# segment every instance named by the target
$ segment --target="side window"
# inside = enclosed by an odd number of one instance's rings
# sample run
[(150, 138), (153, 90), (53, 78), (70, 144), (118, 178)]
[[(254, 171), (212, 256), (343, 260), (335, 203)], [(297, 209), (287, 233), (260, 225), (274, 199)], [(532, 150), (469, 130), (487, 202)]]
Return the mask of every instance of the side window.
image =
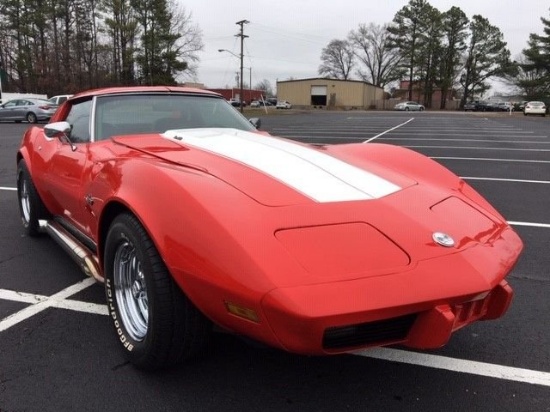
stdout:
[(88, 100), (80, 102), (75, 102), (71, 107), (66, 120), (71, 126), (71, 132), (70, 137), (73, 142), (77, 143), (90, 141), (90, 120), (91, 100)]
[(5, 104), (4, 107), (6, 108), (15, 107), (17, 105), (17, 101), (15, 99), (14, 101), (10, 101)]
[(58, 98), (57, 104), (59, 104), (60, 105), (67, 100), (67, 96), (62, 96)]

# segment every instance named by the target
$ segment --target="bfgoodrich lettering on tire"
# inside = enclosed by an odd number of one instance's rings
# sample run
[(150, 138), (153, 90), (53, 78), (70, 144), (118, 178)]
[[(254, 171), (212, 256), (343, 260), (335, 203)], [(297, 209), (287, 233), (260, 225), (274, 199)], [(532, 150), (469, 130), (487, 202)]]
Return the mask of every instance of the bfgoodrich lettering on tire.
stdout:
[(104, 262), (105, 285), (109, 316), (116, 332), (116, 336), (128, 360), (137, 367), (147, 370), (154, 370), (168, 367), (199, 354), (207, 344), (211, 329), (211, 324), (196, 308), (182, 292), (173, 280), (151, 239), (136, 217), (128, 213), (124, 213), (115, 218), (108, 231), (105, 247)]

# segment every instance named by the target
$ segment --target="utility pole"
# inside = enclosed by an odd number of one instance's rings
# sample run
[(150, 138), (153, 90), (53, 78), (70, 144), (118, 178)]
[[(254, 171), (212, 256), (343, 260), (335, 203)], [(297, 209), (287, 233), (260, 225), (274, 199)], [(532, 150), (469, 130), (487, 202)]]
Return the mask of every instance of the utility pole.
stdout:
[(240, 98), (239, 96), (240, 102), (240, 108), (241, 114), (243, 111), (243, 53), (244, 39), (250, 36), (244, 35), (244, 25), (250, 22), (246, 20), (242, 20), (235, 23), (240, 26), (240, 32), (234, 37), (240, 37), (240, 46), (241, 44), (240, 53)]

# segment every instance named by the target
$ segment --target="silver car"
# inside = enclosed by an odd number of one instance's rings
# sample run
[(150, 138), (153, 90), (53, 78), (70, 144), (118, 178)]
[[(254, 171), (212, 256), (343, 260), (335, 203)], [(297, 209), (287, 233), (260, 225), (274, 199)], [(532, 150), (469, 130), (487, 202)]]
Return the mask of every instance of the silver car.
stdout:
[(404, 102), (401, 102), (394, 106), (394, 110), (405, 111), (424, 111), (425, 107), (422, 105), (416, 102), (412, 101), (408, 101)]
[(41, 120), (49, 120), (53, 115), (59, 106), (54, 104), (46, 100), (29, 98), (11, 100), (1, 105), (0, 106), (0, 121), (14, 121), (18, 123), (24, 121), (31, 123), (36, 123)]

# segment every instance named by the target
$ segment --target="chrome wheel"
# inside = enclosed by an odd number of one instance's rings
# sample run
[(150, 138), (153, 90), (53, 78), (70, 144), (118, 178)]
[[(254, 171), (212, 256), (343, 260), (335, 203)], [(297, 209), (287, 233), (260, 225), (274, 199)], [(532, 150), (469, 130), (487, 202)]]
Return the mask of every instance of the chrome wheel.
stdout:
[(31, 205), (28, 186), (26, 179), (22, 178), (20, 182), (20, 199), (21, 211), (22, 217), (26, 224), (30, 222), (31, 209)]
[(124, 241), (119, 244), (116, 250), (113, 263), (113, 276), (115, 293), (122, 321), (130, 337), (136, 341), (142, 341), (147, 334), (149, 318), (147, 288), (141, 262), (138, 258), (135, 247), (128, 241)]

